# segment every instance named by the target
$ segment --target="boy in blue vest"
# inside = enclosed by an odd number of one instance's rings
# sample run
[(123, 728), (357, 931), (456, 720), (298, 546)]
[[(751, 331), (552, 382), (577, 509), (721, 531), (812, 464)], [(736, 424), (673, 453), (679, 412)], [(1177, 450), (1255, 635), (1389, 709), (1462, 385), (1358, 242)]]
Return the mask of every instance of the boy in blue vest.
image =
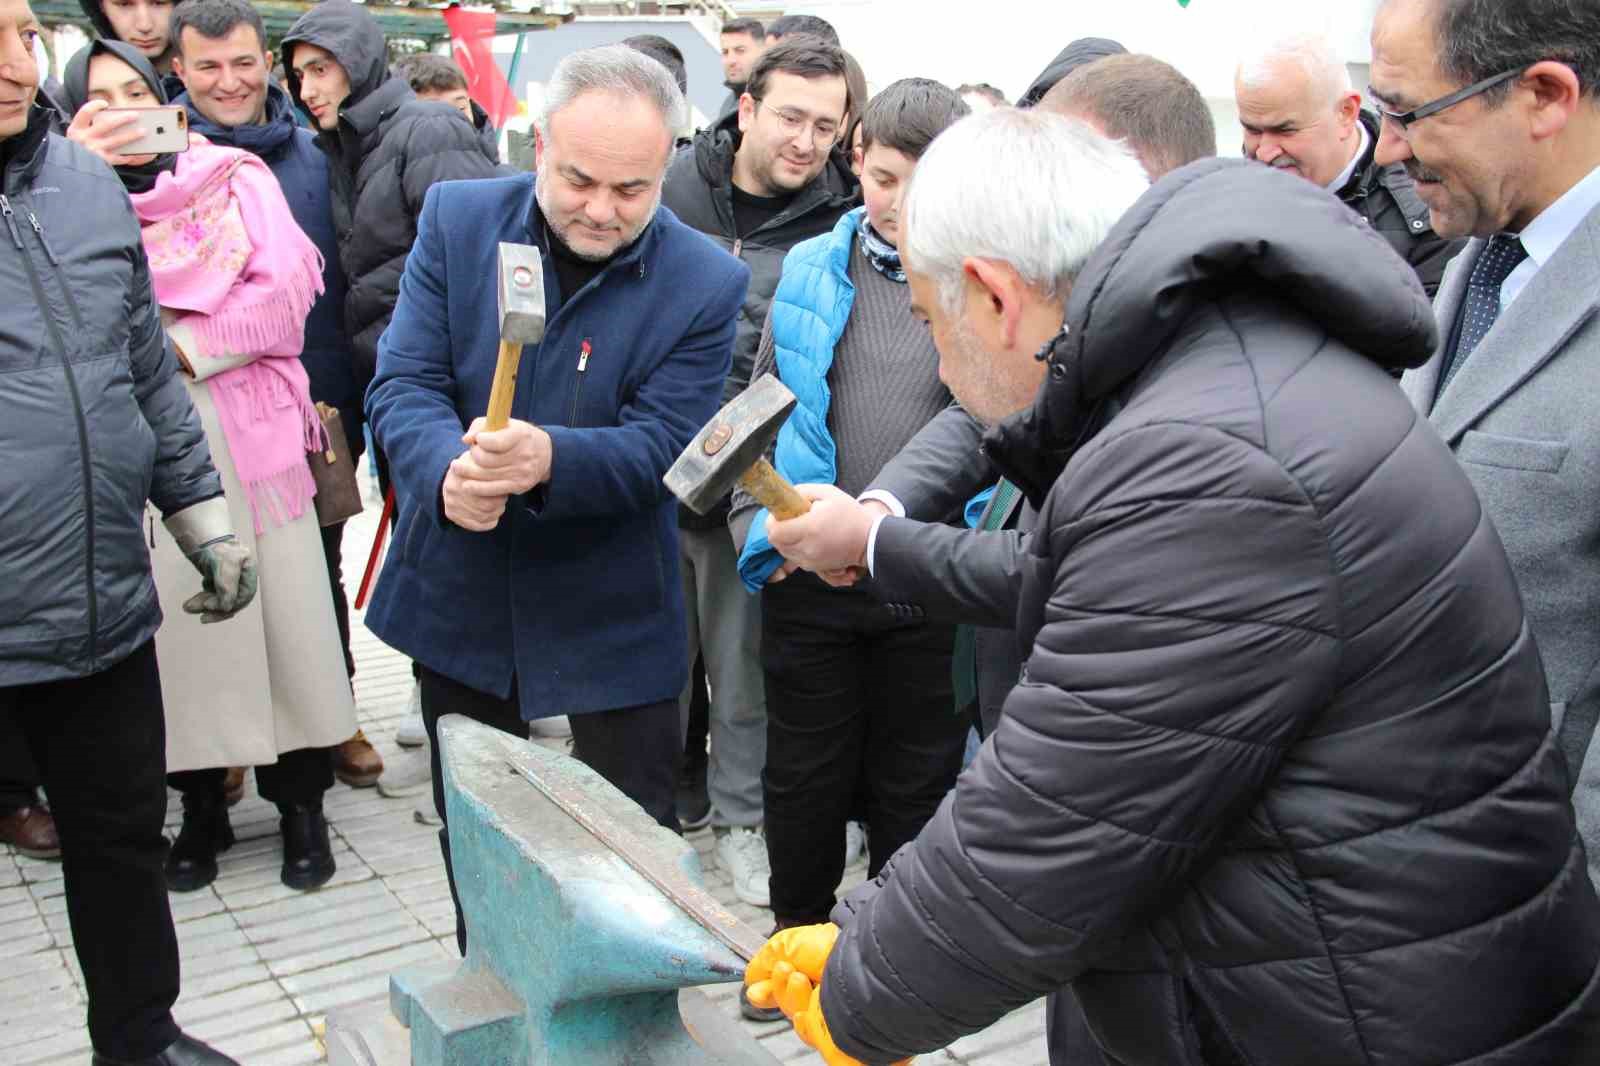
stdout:
[[(762, 593), (762, 656), (768, 703), (767, 762), (763, 780), (771, 901), (778, 928), (826, 921), (845, 863), (841, 840), (859, 784), (866, 787), (871, 877), (901, 844), (913, 839), (956, 779), (966, 726), (953, 710), (950, 664), (954, 628), (897, 616), (858, 588), (830, 588), (810, 572), (792, 572), (765, 538), (767, 513), (736, 492), (730, 520), (745, 585)], [(907, 79), (890, 85), (866, 107), (858, 160), (865, 206), (844, 215), (830, 233), (799, 244), (788, 256), (763, 332), (752, 378), (775, 372), (800, 400), (776, 442), (775, 465), (793, 482), (833, 484), (854, 496), (925, 424), (953, 401), (937, 377), (938, 358), (928, 331), (914, 319), (896, 245), (900, 204), (917, 161), (936, 136), (969, 110), (952, 89), (925, 79)]]

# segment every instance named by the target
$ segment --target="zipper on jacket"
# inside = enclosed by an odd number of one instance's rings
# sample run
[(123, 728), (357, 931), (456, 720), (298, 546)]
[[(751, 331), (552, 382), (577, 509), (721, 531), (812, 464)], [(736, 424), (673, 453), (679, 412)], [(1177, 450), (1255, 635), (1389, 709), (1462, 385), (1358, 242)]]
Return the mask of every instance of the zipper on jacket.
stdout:
[(588, 362), (592, 351), (591, 338), (585, 338), (581, 343), (579, 356), (577, 364), (577, 376), (568, 423), (568, 427), (576, 427), (578, 404), (586, 373)]
[(60, 263), (44, 234), (43, 228), (31, 210), (24, 208), (30, 223), (38, 238), (52, 266), (59, 268)]
[[(47, 298), (33, 261), (24, 249), (15, 225), (13, 209), (4, 195), (0, 195), (0, 215), (4, 216), (23, 263), (41, 313), (58, 351), (73, 405), (78, 434), (85, 510), (85, 560), (88, 627), (88, 661), (92, 671), (97, 655), (98, 604), (94, 578), (95, 538), (95, 515), (91, 463), (86, 420), (76, 379), (68, 357), (68, 350), (59, 327), (49, 310)], [(59, 278), (80, 335), (83, 331), (83, 321), (66, 279)], [(40, 243), (53, 263), (59, 266), (45, 239), (43, 230), (31, 212), (24, 208), (30, 219)]]

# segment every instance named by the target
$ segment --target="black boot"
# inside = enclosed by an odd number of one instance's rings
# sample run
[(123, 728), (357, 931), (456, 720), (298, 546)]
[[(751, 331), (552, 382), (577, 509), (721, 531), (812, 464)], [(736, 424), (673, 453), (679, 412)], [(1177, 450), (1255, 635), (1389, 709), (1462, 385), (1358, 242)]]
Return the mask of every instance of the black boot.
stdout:
[(328, 825), (319, 802), (313, 805), (280, 804), (284, 857), (281, 878), (284, 885), (297, 890), (309, 890), (325, 885), (337, 869), (331, 850)]
[(184, 792), (182, 798), (184, 811), (182, 825), (165, 863), (165, 877), (168, 888), (175, 892), (191, 892), (211, 884), (218, 875), (217, 854), (230, 848), (235, 841), (224, 799), (219, 790), (217, 794)]
[(192, 1037), (181, 1034), (174, 1043), (157, 1055), (135, 1060), (120, 1060), (94, 1053), (92, 1059), (93, 1066), (241, 1066), (236, 1061)]

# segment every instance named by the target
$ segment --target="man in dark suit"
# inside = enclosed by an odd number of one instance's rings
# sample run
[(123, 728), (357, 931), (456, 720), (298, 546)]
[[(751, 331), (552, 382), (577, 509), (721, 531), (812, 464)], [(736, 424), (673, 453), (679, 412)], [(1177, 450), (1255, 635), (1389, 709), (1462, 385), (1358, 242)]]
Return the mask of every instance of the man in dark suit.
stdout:
[(1543, 660), (1552, 702), (1552, 717), (1575, 784), (1574, 802), (1593, 878), (1600, 879), (1600, 765), (1591, 742), (1600, 708), (1600, 426), (1594, 414), (1600, 394), (1600, 44), (1600, 3), (1593, 0), (1389, 0), (1380, 11), (1373, 32), (1372, 91), (1385, 116), (1376, 155), (1381, 163), (1402, 162), (1411, 173), (1440, 236), (1474, 238), (1447, 271), (1435, 303), (1443, 344), (1431, 361), (1403, 378), (1405, 392), (1455, 452), (1505, 543)]

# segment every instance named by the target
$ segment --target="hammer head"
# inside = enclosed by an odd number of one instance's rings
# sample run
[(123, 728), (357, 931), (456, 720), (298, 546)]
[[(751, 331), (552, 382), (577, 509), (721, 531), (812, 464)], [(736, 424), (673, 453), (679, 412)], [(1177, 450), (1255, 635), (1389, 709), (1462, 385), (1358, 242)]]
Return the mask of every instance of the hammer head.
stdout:
[(536, 344), (543, 338), (546, 320), (546, 309), (542, 265), (538, 249), (530, 245), (502, 242), (498, 246), (498, 290), (499, 336), (502, 341), (517, 344)]
[(796, 396), (774, 376), (767, 373), (719, 411), (715, 418), (700, 431), (663, 478), (666, 485), (680, 500), (697, 513), (704, 514), (731, 490), (740, 477), (763, 456), (796, 403)]

